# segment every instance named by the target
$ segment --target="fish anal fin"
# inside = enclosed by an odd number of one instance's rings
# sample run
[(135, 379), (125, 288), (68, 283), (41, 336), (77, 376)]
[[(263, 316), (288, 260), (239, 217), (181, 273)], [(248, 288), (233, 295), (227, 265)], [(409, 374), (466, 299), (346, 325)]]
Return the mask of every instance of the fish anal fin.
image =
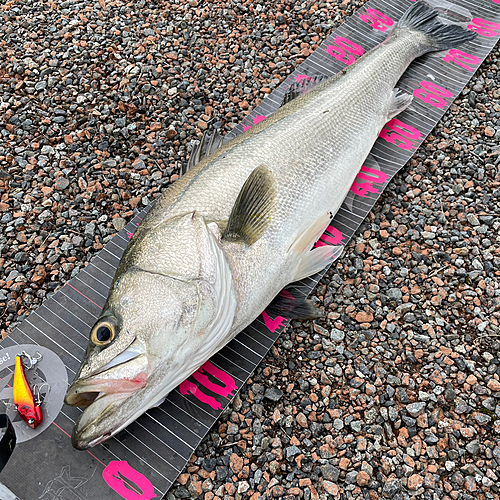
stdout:
[(198, 145), (193, 148), (187, 164), (181, 168), (181, 176), (187, 173), (192, 168), (202, 160), (210, 155), (221, 147), (225, 138), (216, 131), (206, 131), (203, 136)]
[(299, 281), (324, 269), (340, 257), (344, 249), (343, 245), (325, 245), (317, 247), (310, 251), (304, 252), (298, 263), (296, 274), (293, 281)]
[(266, 310), (272, 317), (281, 316), (288, 319), (309, 319), (318, 318), (324, 316), (323, 312), (318, 307), (314, 301), (305, 297), (305, 296), (296, 290), (291, 288), (282, 290), (271, 303)]
[(239, 241), (251, 246), (258, 240), (269, 226), (271, 222), (272, 214), (276, 201), (276, 186), (273, 174), (268, 168), (263, 165), (258, 167), (253, 171), (245, 182), (240, 192), (230, 215), (224, 235), (223, 241)]
[(397, 88), (393, 90), (392, 98), (389, 109), (387, 121), (389, 121), (409, 107), (413, 99), (413, 96), (409, 94), (404, 92)]

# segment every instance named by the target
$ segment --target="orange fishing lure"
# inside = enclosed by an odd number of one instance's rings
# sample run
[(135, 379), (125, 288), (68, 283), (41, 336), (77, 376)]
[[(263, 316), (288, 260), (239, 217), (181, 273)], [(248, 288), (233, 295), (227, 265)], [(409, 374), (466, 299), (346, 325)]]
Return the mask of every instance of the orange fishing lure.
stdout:
[(13, 390), (14, 400), (18, 412), (21, 417), (31, 428), (35, 429), (43, 420), (43, 415), (41, 407), (38, 401), (35, 401), (32, 391), (26, 379), (21, 356), (15, 356), (15, 366)]

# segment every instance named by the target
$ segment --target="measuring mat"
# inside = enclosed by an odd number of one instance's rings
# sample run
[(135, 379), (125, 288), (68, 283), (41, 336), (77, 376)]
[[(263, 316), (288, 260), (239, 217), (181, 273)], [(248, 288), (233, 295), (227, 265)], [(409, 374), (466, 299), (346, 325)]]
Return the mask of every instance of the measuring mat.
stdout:
[[(162, 405), (147, 412), (115, 437), (87, 451), (76, 451), (71, 444), (70, 435), (81, 410), (62, 405), (66, 389), (78, 370), (86, 349), (90, 330), (101, 311), (122, 253), (147, 210), (135, 217), (94, 259), (90, 264), (26, 319), (0, 344), (0, 395), (3, 403), (11, 403), (15, 356), (23, 350), (34, 357), (40, 352), (42, 359), (25, 374), (30, 385), (48, 383), (50, 387), (42, 406), (45, 420), (34, 430), (19, 418), (14, 407), (0, 408), (12, 420), (17, 436), (17, 444), (11, 458), (0, 475), (0, 481), (22, 500), (52, 500), (56, 499), (99, 500), (105, 499), (148, 500), (161, 497), (173, 483), (202, 439), (271, 347), (287, 323), (286, 319), (264, 313), (252, 324), (171, 393)], [(428, 4), (440, 12), (442, 19), (452, 21), (478, 33), (478, 37), (460, 48), (427, 55), (415, 60), (397, 85), (401, 90), (414, 96), (411, 106), (386, 125), (355, 181), (346, 200), (317, 245), (346, 245), (373, 206), (388, 182), (403, 167), (448, 108), (500, 37), (500, 0), (427, 0)], [(362, 55), (383, 41), (396, 22), (412, 4), (411, 0), (371, 0), (332, 34), (314, 53), (227, 136), (227, 141), (264, 119), (277, 110), (291, 85), (319, 77), (330, 77), (353, 63)], [(297, 292), (307, 295), (321, 278), (320, 274), (296, 284)], [(10, 493), (3, 493), (0, 484), (0, 498), (11, 498)]]

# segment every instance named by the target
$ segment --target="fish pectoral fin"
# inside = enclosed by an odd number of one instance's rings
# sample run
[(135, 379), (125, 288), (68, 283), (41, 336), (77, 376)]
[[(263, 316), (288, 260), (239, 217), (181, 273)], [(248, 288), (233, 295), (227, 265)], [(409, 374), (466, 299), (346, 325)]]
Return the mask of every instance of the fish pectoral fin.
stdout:
[(390, 105), (387, 121), (389, 121), (409, 107), (413, 99), (413, 96), (402, 91), (398, 88), (394, 88)]
[(198, 145), (193, 148), (187, 164), (181, 168), (181, 176), (187, 173), (192, 168), (202, 160), (210, 155), (221, 147), (225, 138), (216, 131), (210, 132), (206, 131), (203, 136)]
[(323, 312), (319, 308), (314, 300), (308, 299), (304, 296), (304, 294), (295, 289), (289, 288), (281, 291), (266, 309), (267, 313), (274, 317), (281, 316), (290, 319), (309, 319), (318, 318), (324, 316)]
[(318, 74), (313, 76), (301, 75), (302, 79), (293, 83), (287, 90), (284, 96), (280, 107), (284, 106), (296, 98), (304, 95), (321, 83), (329, 77), (322, 75)]
[(324, 245), (304, 253), (299, 261), (295, 276), (293, 281), (299, 281), (324, 269), (340, 257), (344, 249), (343, 245)]
[(263, 165), (256, 168), (250, 175), (243, 186), (240, 192), (230, 215), (224, 235), (223, 240), (228, 241), (242, 242), (248, 245), (255, 243), (269, 226), (271, 222), (273, 210), (276, 202), (276, 186), (273, 174), (268, 168)]

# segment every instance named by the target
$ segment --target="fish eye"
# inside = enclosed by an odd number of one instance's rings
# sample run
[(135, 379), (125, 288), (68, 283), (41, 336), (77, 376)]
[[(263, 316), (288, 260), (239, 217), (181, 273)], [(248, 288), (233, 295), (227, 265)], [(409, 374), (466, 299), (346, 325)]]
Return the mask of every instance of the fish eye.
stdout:
[(91, 340), (95, 345), (100, 346), (109, 344), (114, 338), (116, 334), (116, 329), (115, 322), (114, 318), (106, 318), (106, 319), (99, 321), (93, 328), (91, 332)]

